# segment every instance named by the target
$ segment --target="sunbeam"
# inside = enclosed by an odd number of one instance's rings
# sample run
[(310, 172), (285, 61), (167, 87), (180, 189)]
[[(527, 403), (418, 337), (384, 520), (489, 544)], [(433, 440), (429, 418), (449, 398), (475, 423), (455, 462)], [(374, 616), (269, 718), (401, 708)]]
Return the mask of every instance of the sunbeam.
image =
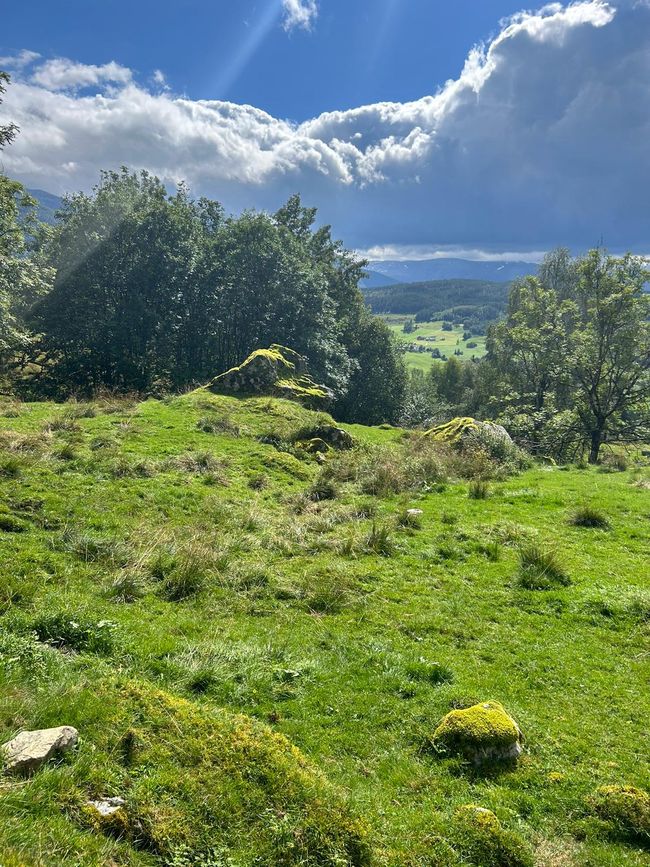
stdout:
[(248, 65), (268, 35), (279, 20), (282, 13), (282, 5), (281, 0), (269, 0), (255, 22), (251, 24), (242, 42), (236, 49), (230, 59), (226, 62), (214, 84), (214, 91), (216, 98), (225, 99), (230, 89)]

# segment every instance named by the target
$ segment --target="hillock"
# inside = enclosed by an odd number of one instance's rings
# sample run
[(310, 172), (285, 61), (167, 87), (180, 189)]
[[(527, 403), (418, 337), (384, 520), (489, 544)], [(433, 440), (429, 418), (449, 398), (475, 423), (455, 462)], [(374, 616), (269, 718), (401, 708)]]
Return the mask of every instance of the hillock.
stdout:
[[(527, 863), (551, 864), (559, 851), (567, 864), (648, 864), (645, 840), (609, 792), (637, 793), (635, 804), (645, 804), (649, 772), (641, 749), (649, 710), (642, 642), (646, 639), (650, 606), (645, 578), (648, 468), (633, 454), (625, 471), (517, 465), (473, 438), (464, 447), (396, 428), (338, 424), (330, 415), (275, 396), (234, 397), (200, 389), (184, 396), (143, 402), (110, 396), (88, 403), (3, 403), (0, 416), (0, 744), (23, 732), (72, 725), (79, 743), (24, 777), (6, 773), (0, 780), (0, 861), (3, 865), (124, 864), (156, 867), (286, 865), (469, 865)], [(466, 720), (488, 701), (520, 726), (515, 765), (482, 748), (480, 764), (464, 741), (434, 734), (444, 721)], [(521, 582), (522, 555), (535, 549), (541, 563), (548, 552), (571, 578), (571, 583)], [(588, 504), (608, 518), (608, 530), (572, 523), (576, 510)], [(471, 494), (477, 480), (490, 486), (485, 499)], [(305, 447), (318, 438), (326, 448)]]

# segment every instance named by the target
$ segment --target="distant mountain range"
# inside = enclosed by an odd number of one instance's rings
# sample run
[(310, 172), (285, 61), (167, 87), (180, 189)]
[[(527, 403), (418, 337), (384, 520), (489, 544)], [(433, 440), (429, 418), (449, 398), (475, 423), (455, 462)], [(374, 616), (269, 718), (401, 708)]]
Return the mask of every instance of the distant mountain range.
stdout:
[(62, 198), (43, 190), (37, 189), (27, 189), (27, 191), (38, 203), (38, 217), (42, 222), (52, 224), (55, 222), (55, 213), (62, 205)]
[(433, 259), (406, 261), (389, 260), (381, 261), (371, 261), (369, 267), (369, 276), (363, 285), (369, 288), (401, 283), (411, 283), (442, 280), (479, 280), (493, 282), (509, 282), (519, 277), (537, 273), (538, 265), (532, 262), (514, 261), (495, 262), (491, 261), (477, 261), (458, 258), (438, 258)]

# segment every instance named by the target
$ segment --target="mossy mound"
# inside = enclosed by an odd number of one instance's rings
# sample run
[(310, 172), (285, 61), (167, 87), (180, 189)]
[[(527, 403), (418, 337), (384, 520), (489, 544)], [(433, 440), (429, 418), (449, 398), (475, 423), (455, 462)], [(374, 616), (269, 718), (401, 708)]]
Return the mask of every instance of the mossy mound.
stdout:
[(341, 795), (287, 739), (252, 719), (222, 711), (207, 711), (192, 703), (146, 685), (129, 682), (106, 695), (105, 705), (111, 708), (96, 729), (89, 725), (82, 736), (86, 748), (92, 750), (94, 789), (123, 797), (125, 806), (106, 820), (87, 804), (96, 793), (78, 790), (69, 810), (80, 826), (94, 833), (105, 833), (169, 863), (181, 852), (189, 863), (201, 863), (210, 855), (244, 867), (257, 865), (367, 865), (371, 863), (364, 825), (351, 816)]
[(325, 448), (312, 449), (310, 450), (326, 451), (330, 448), (338, 451), (351, 449), (355, 446), (355, 441), (351, 434), (336, 425), (327, 423), (300, 428), (292, 437), (292, 442), (309, 450), (308, 445), (313, 443), (324, 444)]
[(462, 755), (477, 765), (492, 761), (516, 760), (522, 751), (523, 735), (515, 720), (508, 714), (499, 702), (491, 701), (463, 709), (453, 710), (443, 718), (433, 735), (432, 742), (435, 747), (444, 751)]
[(213, 393), (245, 396), (258, 395), (279, 397), (298, 401), (309, 407), (318, 407), (332, 397), (331, 393), (325, 386), (317, 385), (308, 373), (304, 358), (289, 348), (274, 344), (267, 349), (257, 349), (241, 364), (216, 377), (205, 388)]
[(610, 785), (599, 788), (588, 800), (589, 806), (599, 819), (608, 824), (615, 836), (630, 839), (650, 849), (650, 794), (644, 790), (631, 786)]
[(448, 443), (454, 445), (461, 445), (469, 438), (486, 435), (512, 444), (511, 437), (502, 426), (491, 422), (479, 421), (470, 417), (457, 417), (446, 423), (427, 430), (425, 436), (439, 442)]
[(495, 814), (490, 810), (474, 805), (467, 805), (457, 810), (457, 820), (454, 831), (455, 843), (463, 858), (463, 863), (468, 863), (482, 867), (533, 867), (534, 859), (531, 851), (524, 839), (518, 834), (504, 828)]

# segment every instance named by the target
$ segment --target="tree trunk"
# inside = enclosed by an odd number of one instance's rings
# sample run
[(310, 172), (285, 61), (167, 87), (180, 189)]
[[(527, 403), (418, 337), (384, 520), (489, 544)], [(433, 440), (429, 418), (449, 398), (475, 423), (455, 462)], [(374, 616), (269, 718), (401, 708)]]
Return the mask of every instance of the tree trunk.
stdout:
[(589, 459), (589, 464), (595, 464), (598, 462), (599, 454), (603, 441), (603, 429), (599, 427), (591, 432), (591, 441)]

